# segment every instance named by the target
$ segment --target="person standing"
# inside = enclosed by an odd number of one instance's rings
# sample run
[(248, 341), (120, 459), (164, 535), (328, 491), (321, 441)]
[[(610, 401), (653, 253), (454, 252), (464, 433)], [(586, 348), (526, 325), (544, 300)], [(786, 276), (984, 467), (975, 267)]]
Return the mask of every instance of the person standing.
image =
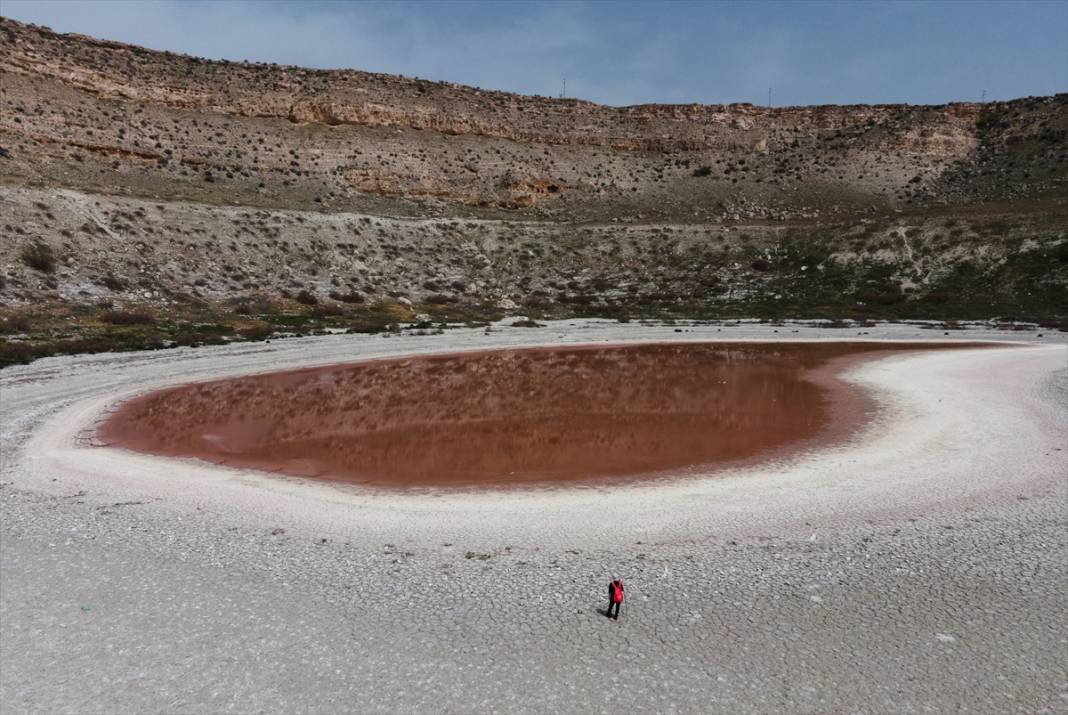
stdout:
[(609, 604), (607, 612), (607, 616), (618, 620), (620, 608), (624, 598), (624, 589), (622, 581), (617, 578), (610, 581), (608, 588), (609, 596)]

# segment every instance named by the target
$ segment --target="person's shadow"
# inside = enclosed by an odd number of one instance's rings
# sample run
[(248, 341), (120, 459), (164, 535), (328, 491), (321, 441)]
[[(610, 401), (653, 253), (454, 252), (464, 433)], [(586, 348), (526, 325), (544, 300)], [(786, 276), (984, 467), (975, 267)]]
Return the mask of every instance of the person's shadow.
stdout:
[(603, 607), (596, 609), (597, 613), (608, 618), (612, 617), (608, 609)]

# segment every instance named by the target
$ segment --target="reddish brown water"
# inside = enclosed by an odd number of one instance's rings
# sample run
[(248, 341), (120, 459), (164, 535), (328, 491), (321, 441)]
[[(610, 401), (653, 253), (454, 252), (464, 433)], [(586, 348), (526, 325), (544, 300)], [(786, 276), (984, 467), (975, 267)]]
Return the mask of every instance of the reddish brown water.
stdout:
[(100, 429), (103, 440), (147, 453), (198, 458), (236, 466), (387, 487), (428, 486), (514, 485), (680, 472), (692, 466), (720, 465), (776, 454), (839, 438), (857, 426), (866, 410), (863, 396), (832, 377), (848, 362), (897, 350), (917, 350), (918, 345), (866, 343), (694, 343), (514, 350), (397, 359), (266, 374), (182, 386), (142, 396), (123, 405)]

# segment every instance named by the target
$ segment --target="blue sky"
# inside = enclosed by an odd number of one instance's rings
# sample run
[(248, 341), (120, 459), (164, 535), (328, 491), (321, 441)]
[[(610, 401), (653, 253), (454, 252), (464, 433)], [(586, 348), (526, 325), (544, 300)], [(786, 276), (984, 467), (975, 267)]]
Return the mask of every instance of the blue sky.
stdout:
[(930, 103), (979, 100), (985, 88), (988, 100), (1068, 92), (1068, 0), (959, 2), (955, 0), (920, 2), (666, 2), (398, 2), (388, 3), (219, 1), (96, 1), (3, 0), (4, 16), (74, 32), (212, 58), (265, 61), (325, 68), (344, 67), (408, 75), (531, 94), (557, 95), (566, 76), (568, 95), (608, 104), (766, 102), (769, 85), (774, 105), (901, 102)]

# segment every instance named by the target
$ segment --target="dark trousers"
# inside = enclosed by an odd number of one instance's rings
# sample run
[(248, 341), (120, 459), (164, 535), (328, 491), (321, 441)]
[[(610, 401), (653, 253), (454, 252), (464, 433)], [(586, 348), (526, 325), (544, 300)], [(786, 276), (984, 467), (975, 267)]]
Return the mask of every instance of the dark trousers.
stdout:
[[(607, 612), (606, 616), (617, 618), (618, 620), (621, 602), (613, 603), (610, 599)], [(616, 610), (613, 617), (613, 607)]]

